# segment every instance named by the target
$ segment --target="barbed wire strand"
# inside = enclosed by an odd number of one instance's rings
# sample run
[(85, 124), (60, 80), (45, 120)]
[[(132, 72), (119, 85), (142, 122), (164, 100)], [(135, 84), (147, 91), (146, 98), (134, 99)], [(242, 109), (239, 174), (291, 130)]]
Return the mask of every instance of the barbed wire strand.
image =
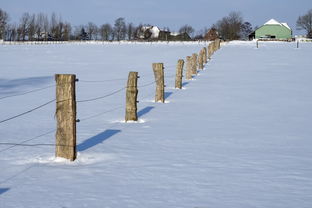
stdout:
[[(25, 143), (39, 138), (47, 135), (52, 133), (56, 131), (56, 129), (52, 129), (54, 130), (50, 130), (37, 136), (31, 138), (23, 141), (19, 143), (11, 143), (12, 145), (13, 146), (0, 150), (0, 153), (4, 152), (12, 148), (14, 148), (14, 147)], [(9, 144), (8, 142), (7, 144)]]
[(12, 95), (11, 95), (0, 97), (0, 100), (12, 97), (20, 96), (36, 92), (40, 91), (53, 87), (57, 86), (55, 85), (51, 85), (41, 88), (28, 91), (19, 93)]
[(88, 99), (82, 100), (78, 100), (77, 103), (89, 102), (97, 100), (103, 99), (107, 97), (111, 96), (120, 92), (124, 90), (125, 89), (127, 88), (125, 87), (122, 88), (117, 90), (105, 95), (98, 97)]
[(92, 119), (93, 118), (95, 118), (99, 116), (103, 115), (107, 113), (109, 113), (122, 108), (122, 105), (119, 105), (119, 106), (105, 111), (100, 113), (89, 116), (84, 118), (80, 119), (81, 122)]
[(124, 81), (128, 79), (109, 79), (107, 80), (79, 80), (79, 82), (92, 83), (101, 83), (105, 82), (118, 81)]
[(50, 104), (51, 103), (56, 101), (56, 99), (54, 99), (52, 100), (47, 102), (43, 104), (32, 109), (22, 113), (16, 115), (0, 121), (0, 124), (8, 121), (22, 116), (30, 113), (43, 107)]
[(20, 146), (30, 147), (41, 146), (55, 146), (70, 147), (74, 147), (71, 145), (66, 145), (58, 144), (60, 145), (48, 143), (42, 143), (30, 144), (16, 143), (0, 142), (0, 145), (5, 145)]

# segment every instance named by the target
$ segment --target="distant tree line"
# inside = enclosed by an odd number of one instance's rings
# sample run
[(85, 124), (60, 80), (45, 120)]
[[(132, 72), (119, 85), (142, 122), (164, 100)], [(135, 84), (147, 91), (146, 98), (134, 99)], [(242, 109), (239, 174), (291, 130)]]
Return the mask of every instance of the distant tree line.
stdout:
[[(50, 17), (43, 13), (36, 14), (24, 13), (17, 24), (15, 23), (9, 24), (9, 14), (0, 8), (0, 39), (3, 39), (7, 41), (57, 41), (80, 40), (102, 40), (107, 41), (134, 40), (138, 38), (138, 33), (143, 24), (136, 26), (132, 23), (126, 23), (125, 18), (117, 18), (113, 24), (107, 23), (100, 25), (99, 26), (91, 22), (85, 25), (73, 26), (68, 22), (63, 20), (61, 16), (57, 16), (54, 12)], [(243, 19), (240, 13), (236, 12), (232, 12), (228, 16), (223, 18), (211, 27), (216, 29), (222, 38), (231, 40), (238, 39), (245, 39), (252, 31), (251, 24), (247, 22), (243, 22)], [(185, 24), (179, 29), (179, 33), (186, 33), (195, 40), (201, 40), (208, 31), (207, 28), (196, 32), (192, 26)], [(170, 31), (169, 27), (162, 29), (166, 31)], [(144, 24), (144, 26), (149, 26), (149, 24)]]
[[(125, 40), (133, 40), (137, 39), (138, 30), (144, 25), (140, 23), (137, 27), (132, 23), (126, 23), (125, 18), (120, 17), (115, 20), (113, 24), (105, 23), (99, 26), (91, 22), (85, 25), (73, 26), (68, 22), (63, 20), (62, 17), (58, 16), (54, 13), (50, 16), (43, 13), (36, 14), (24, 13), (18, 23), (9, 23), (9, 14), (0, 8), (0, 39), (3, 39), (7, 41), (57, 41), (80, 40), (98, 40), (109, 41), (118, 40), (116, 41)], [(179, 32), (187, 32), (191, 37), (195, 31), (190, 25), (185, 25), (180, 28)], [(168, 27), (163, 30), (170, 31)]]
[[(73, 26), (67, 21), (62, 20), (62, 18), (53, 13), (50, 17), (43, 13), (35, 14), (24, 13), (18, 23), (9, 23), (9, 14), (0, 8), (0, 39), (8, 41), (57, 41), (80, 40), (101, 40), (108, 41), (133, 40), (138, 39), (139, 32), (143, 25), (145, 26), (149, 26), (149, 24), (141, 24), (136, 26), (132, 23), (126, 23), (125, 18), (117, 18), (113, 24), (105, 23), (99, 26), (91, 22), (85, 25)], [(224, 17), (216, 22), (210, 29), (213, 29), (217, 31), (219, 37), (225, 40), (235, 40), (242, 39), (246, 40), (251, 33), (255, 30), (250, 23), (244, 20), (240, 12), (231, 12), (229, 15)], [(297, 21), (297, 29), (307, 30), (307, 37), (312, 38), (312, 8), (304, 15), (299, 17)], [(186, 33), (195, 40), (199, 40), (204, 39), (205, 34), (210, 30), (206, 28), (196, 32), (192, 26), (185, 24), (179, 29), (179, 33)], [(165, 31), (170, 31), (170, 28), (164, 28)]]

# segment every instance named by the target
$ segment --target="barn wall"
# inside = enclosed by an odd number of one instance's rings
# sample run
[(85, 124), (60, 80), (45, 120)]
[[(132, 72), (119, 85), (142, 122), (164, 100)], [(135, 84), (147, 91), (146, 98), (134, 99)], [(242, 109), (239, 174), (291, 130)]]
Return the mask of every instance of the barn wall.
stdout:
[(292, 38), (292, 34), (291, 30), (290, 30), (284, 26), (276, 25), (263, 25), (263, 26), (256, 30), (255, 34), (255, 38), (260, 38), (260, 37), (269, 35), (272, 36), (276, 36), (276, 39), (288, 39)]

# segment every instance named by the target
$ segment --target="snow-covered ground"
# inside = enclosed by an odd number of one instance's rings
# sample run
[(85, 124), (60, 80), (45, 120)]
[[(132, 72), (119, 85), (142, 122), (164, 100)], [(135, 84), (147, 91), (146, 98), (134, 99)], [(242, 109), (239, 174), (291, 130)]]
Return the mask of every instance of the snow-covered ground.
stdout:
[[(312, 114), (312, 80), (311, 43), (302, 43), (298, 50), (295, 43), (260, 42), (257, 50), (255, 42), (232, 42), (223, 46), (199, 74), (190, 81), (184, 81), (183, 90), (174, 89), (175, 67), (177, 60), (200, 50), (204, 46), (199, 44), (108, 44), (14, 45), (0, 45), (0, 96), (1, 120), (29, 110), (55, 98), (54, 73), (75, 73), (80, 80), (77, 84), (77, 100), (83, 100), (108, 94), (124, 87), (129, 71), (139, 71), (139, 122), (133, 123), (124, 123), (125, 91), (120, 92), (101, 100), (78, 103), (78, 117), (81, 121), (77, 126), (79, 158), (73, 163), (54, 157), (55, 107), (53, 103), (28, 114), (0, 124), (0, 208), (56, 208), (88, 207), (125, 208), (153, 208), (172, 207), (195, 208), (261, 208), (265, 207), (276, 208), (312, 208), (312, 130), (311, 126)], [(166, 83), (166, 104), (153, 102), (155, 84), (149, 85), (154, 79), (151, 65), (154, 61), (165, 63)], [(23, 143), (23, 146), (4, 145), (3, 143)], [(43, 89), (31, 93), (21, 94), (38, 89)]]

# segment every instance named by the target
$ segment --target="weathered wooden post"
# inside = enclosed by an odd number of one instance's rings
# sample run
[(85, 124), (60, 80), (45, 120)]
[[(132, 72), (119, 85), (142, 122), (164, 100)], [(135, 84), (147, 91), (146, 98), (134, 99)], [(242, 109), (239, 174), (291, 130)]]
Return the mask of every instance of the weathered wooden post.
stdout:
[(76, 96), (75, 89), (76, 75), (70, 74), (55, 74), (56, 86), (56, 114), (55, 114), (57, 122), (56, 139), (56, 157), (60, 157), (68, 159), (72, 161), (76, 160)]
[(193, 53), (192, 56), (192, 73), (193, 75), (197, 75), (197, 71), (198, 65), (197, 61), (198, 57), (197, 53)]
[(137, 99), (138, 91), (137, 86), (138, 72), (129, 72), (127, 85), (126, 96), (126, 110), (125, 121), (136, 121), (138, 120), (137, 113)]
[(258, 39), (256, 42), (256, 46), (258, 49)]
[(297, 48), (299, 48), (299, 40), (297, 40)]
[(186, 80), (191, 80), (192, 78), (192, 58), (191, 56), (187, 56), (186, 59)]
[(175, 87), (175, 88), (182, 89), (182, 83), (183, 71), (184, 61), (183, 59), (179, 59), (177, 64), (176, 71)]
[(153, 63), (153, 68), (156, 85), (156, 91), (155, 98), (155, 102), (160, 102), (164, 103), (165, 102), (164, 91), (165, 86), (164, 83), (164, 68), (163, 63)]
[(214, 44), (210, 43), (208, 46), (208, 59), (210, 60), (213, 53), (212, 45)]
[(203, 56), (204, 61), (204, 64), (208, 63), (207, 62), (207, 58), (208, 60), (207, 55), (207, 48), (205, 47), (203, 48), (204, 52), (204, 58)]
[(218, 37), (217, 42), (217, 50), (219, 50), (221, 46), (221, 41)]
[(198, 58), (198, 69), (203, 70), (203, 50), (200, 50)]
[(213, 45), (213, 54), (216, 52), (217, 48), (217, 40), (214, 40)]

